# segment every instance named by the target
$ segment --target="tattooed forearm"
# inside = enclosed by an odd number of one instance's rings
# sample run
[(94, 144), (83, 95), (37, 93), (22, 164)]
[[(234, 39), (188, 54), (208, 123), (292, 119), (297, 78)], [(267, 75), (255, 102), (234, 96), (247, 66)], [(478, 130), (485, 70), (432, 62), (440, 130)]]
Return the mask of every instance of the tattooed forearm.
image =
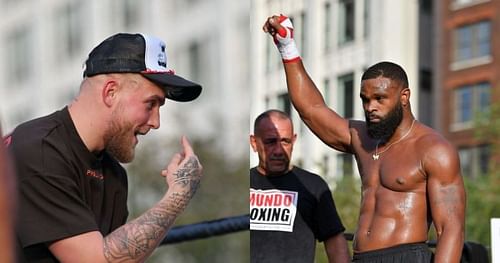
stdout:
[(182, 200), (183, 198), (173, 194), (173, 197), (167, 195), (167, 200), (161, 202), (138, 218), (121, 227), (106, 237), (104, 241), (104, 252), (106, 259), (110, 262), (119, 262), (127, 260), (138, 260), (145, 259), (165, 236), (168, 230), (173, 224), (176, 218), (186, 205), (189, 200)]
[(175, 178), (174, 185), (170, 186), (166, 196), (155, 206), (139, 217), (116, 230), (105, 238), (104, 243), (104, 253), (108, 262), (139, 261), (144, 261), (148, 255), (152, 253), (153, 249), (161, 242), (179, 214), (184, 210), (198, 187), (201, 176), (201, 168), (198, 161), (195, 157), (190, 157), (184, 164), (179, 167), (177, 171), (173, 174)]

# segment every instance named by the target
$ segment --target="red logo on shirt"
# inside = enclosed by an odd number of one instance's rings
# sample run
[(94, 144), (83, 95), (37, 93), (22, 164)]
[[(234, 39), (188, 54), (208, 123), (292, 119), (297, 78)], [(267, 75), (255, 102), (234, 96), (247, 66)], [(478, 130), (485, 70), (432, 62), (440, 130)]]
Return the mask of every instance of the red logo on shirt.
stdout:
[(99, 179), (99, 180), (103, 180), (104, 178), (104, 176), (98, 171), (88, 169), (86, 172), (86, 176), (87, 176)]

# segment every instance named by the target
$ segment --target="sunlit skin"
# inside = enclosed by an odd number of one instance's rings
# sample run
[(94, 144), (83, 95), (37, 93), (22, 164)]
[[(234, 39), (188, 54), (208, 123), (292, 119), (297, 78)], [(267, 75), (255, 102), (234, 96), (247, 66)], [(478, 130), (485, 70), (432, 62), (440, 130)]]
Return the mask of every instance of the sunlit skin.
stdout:
[[(464, 240), (465, 208), (465, 191), (460, 171), (460, 165), (457, 150), (436, 131), (415, 120), (410, 108), (410, 90), (396, 80), (381, 76), (363, 80), (361, 84), (360, 97), (368, 121), (346, 120), (326, 105), (320, 92), (307, 73), (301, 60), (288, 63), (284, 63), (287, 85), (291, 101), (306, 125), (327, 145), (339, 151), (354, 154), (362, 183), (362, 196), (359, 220), (353, 243), (354, 252), (364, 252), (391, 247), (406, 243), (425, 242), (431, 221), (436, 229), (438, 243), (435, 252), (435, 262), (459, 262)], [(389, 136), (383, 139), (369, 137), (367, 129), (368, 122), (375, 124), (380, 122), (396, 109), (399, 104), (402, 109), (402, 119)], [(267, 18), (263, 30), (271, 35), (283, 28), (279, 23), (278, 15)], [(378, 145), (380, 156), (376, 161), (373, 156)]]
[(163, 91), (151, 82), (144, 79), (128, 77), (131, 78), (124, 82), (122, 99), (113, 110), (113, 117), (109, 123), (109, 128), (105, 138), (107, 151), (121, 162), (126, 163), (132, 161), (134, 157), (135, 147), (138, 142), (137, 135), (144, 135), (148, 133), (150, 129), (158, 129), (160, 125), (160, 117), (159, 108), (163, 105), (165, 100)]
[(294, 145), (296, 138), (296, 134), (293, 133), (293, 127), (290, 119), (286, 119), (278, 117), (275, 115), (270, 115), (270, 116), (262, 120), (256, 130), (256, 133), (250, 137), (250, 142), (254, 152), (257, 152), (259, 157), (259, 163), (257, 167), (258, 170), (261, 174), (270, 176), (283, 175), (291, 169), (290, 162)]

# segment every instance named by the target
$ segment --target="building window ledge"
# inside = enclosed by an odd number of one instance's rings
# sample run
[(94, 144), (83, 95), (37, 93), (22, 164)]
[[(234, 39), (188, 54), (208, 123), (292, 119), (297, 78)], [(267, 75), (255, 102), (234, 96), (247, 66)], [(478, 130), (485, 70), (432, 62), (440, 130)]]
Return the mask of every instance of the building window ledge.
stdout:
[(480, 4), (491, 1), (489, 0), (473, 0), (468, 2), (462, 3), (458, 3), (460, 2), (455, 1), (450, 4), (450, 8), (452, 11), (456, 11), (461, 9), (466, 8)]
[(470, 59), (467, 60), (454, 62), (450, 64), (450, 69), (451, 71), (455, 71), (464, 69), (478, 66), (487, 64), (492, 62), (492, 58), (490, 55), (486, 56)]
[(457, 123), (452, 123), (450, 126), (450, 132), (456, 132), (465, 130), (470, 129), (474, 127), (474, 123), (471, 121), (467, 121), (469, 122)]

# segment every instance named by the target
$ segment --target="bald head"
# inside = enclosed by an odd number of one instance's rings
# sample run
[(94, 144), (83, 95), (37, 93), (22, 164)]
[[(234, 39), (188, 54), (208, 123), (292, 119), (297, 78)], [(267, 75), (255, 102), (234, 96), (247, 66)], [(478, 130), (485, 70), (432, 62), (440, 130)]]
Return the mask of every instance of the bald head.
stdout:
[[(266, 111), (262, 113), (255, 119), (254, 124), (254, 134), (256, 134), (260, 133), (260, 127), (265, 119), (275, 118), (279, 120), (288, 120), (291, 124), (292, 122), (289, 116), (284, 112), (279, 110), (273, 109)], [(293, 132), (293, 125), (291, 125), (292, 129), (292, 134)]]

